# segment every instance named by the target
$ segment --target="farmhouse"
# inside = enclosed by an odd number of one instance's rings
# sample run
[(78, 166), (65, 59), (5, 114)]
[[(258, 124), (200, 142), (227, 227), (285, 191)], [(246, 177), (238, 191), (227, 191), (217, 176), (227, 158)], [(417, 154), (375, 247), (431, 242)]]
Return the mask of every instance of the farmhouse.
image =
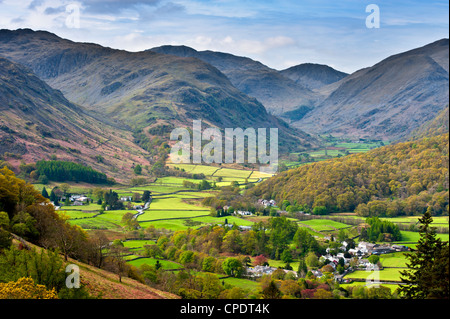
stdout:
[(246, 269), (247, 273), (247, 276), (254, 277), (260, 277), (264, 275), (271, 275), (277, 268), (272, 267), (268, 266), (261, 266), (260, 265), (253, 267), (254, 268), (249, 267)]
[(247, 211), (235, 211), (234, 213), (237, 215), (245, 216), (249, 216), (253, 215), (251, 212)]
[(410, 249), (406, 246), (402, 245), (392, 245), (391, 248), (398, 252), (404, 251), (408, 251)]
[[(236, 226), (240, 229), (239, 230), (243, 231), (247, 231), (252, 229), (252, 227), (250, 226)], [(218, 224), (218, 226), (221, 226), (225, 227), (230, 228), (230, 229), (234, 227), (234, 224), (229, 224), (221, 225), (223, 224)]]
[(360, 242), (356, 248), (354, 249), (349, 249), (348, 252), (353, 255), (358, 257), (371, 255), (372, 254), (377, 255), (384, 254), (409, 250), (409, 248), (405, 246), (401, 245), (390, 245), (386, 244), (382, 245), (378, 244), (374, 244), (365, 242)]
[(395, 252), (394, 248), (393, 250), (389, 245), (380, 245), (378, 246), (373, 248), (371, 253), (375, 255), (385, 254)]
[(91, 199), (83, 195), (73, 195), (68, 199), (72, 202), (75, 202), (76, 201), (84, 203), (89, 201)]
[(258, 203), (263, 205), (263, 206), (267, 208), (267, 207), (271, 207), (276, 206), (276, 204), (275, 200), (270, 200), (260, 199), (259, 198)]

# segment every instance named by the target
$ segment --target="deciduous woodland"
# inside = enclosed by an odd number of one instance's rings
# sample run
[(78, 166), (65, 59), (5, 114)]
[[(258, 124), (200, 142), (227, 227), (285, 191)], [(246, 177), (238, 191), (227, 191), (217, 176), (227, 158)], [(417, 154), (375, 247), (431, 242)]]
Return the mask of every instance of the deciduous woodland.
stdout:
[(429, 208), (434, 215), (448, 215), (448, 187), (449, 183), (448, 162), (449, 158), (448, 154), (449, 138), (448, 133), (420, 140), (402, 143), (376, 149), (364, 154), (358, 154), (303, 166), (284, 172), (249, 190), (239, 203), (254, 203), (258, 198), (273, 199), (280, 203), (286, 200), (293, 205), (297, 205), (303, 210), (325, 214), (336, 212), (355, 212), (360, 216), (372, 216), (387, 217), (421, 215)]

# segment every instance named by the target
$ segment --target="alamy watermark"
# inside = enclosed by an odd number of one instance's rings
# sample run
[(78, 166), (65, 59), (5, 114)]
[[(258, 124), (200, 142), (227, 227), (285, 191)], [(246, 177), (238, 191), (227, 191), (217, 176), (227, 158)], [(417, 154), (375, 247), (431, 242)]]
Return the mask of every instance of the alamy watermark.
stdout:
[[(172, 131), (170, 135), (170, 140), (178, 142), (171, 147), (171, 159), (173, 163), (190, 163), (199, 164), (224, 163), (228, 164), (235, 163), (239, 163), (260, 164), (260, 171), (271, 174), (277, 173), (278, 165), (278, 128), (269, 128), (270, 138), (268, 139), (267, 128), (249, 128), (245, 129), (239, 128), (224, 128), (224, 136), (218, 128), (207, 128), (202, 132), (202, 120), (193, 120), (192, 137), (191, 139), (191, 132), (186, 128), (177, 128)], [(204, 141), (210, 141), (204, 146)]]
[(369, 4), (366, 8), (366, 13), (371, 13), (367, 16), (366, 21), (366, 27), (370, 29), (375, 28), (380, 28), (380, 19), (381, 19), (379, 6), (375, 4)]
[(368, 264), (370, 265), (366, 266), (366, 272), (370, 272), (370, 273), (366, 278), (366, 285), (364, 286), (371, 288), (379, 288), (380, 286), (380, 268), (375, 264)]
[(71, 289), (76, 288), (80, 288), (80, 271), (79, 266), (78, 266), (74, 264), (70, 264), (66, 267), (65, 272), (70, 274), (66, 277), (66, 279), (65, 283), (67, 288)]
[(75, 29), (79, 29), (80, 27), (80, 7), (77, 3), (73, 3), (71, 4), (67, 4), (65, 12), (66, 10), (67, 16), (65, 22), (65, 26), (68, 28)]

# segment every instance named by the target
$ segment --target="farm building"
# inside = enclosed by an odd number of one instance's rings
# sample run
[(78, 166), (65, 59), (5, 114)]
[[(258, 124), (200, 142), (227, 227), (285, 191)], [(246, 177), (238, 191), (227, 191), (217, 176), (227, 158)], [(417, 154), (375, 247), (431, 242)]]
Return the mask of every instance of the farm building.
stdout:
[(249, 266), (246, 270), (247, 272), (247, 276), (252, 277), (260, 277), (264, 275), (271, 275), (277, 268), (272, 267), (268, 266), (261, 266), (259, 265), (252, 268), (250, 267)]

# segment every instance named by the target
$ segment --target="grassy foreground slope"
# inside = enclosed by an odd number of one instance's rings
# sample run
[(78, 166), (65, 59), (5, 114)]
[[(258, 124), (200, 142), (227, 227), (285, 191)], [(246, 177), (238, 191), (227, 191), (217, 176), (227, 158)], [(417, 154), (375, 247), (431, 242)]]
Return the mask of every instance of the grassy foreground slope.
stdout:
[[(81, 284), (91, 297), (98, 297), (104, 299), (178, 299), (179, 297), (170, 293), (158, 290), (127, 277), (123, 277), (119, 283), (117, 275), (110, 272), (81, 262), (71, 258), (68, 258), (67, 264), (73, 264), (78, 266), (80, 270), (80, 280)], [(28, 241), (20, 240), (24, 243), (31, 249), (42, 250), (43, 248), (32, 244)], [(21, 244), (17, 240), (13, 240), (13, 244), (17, 246)]]

